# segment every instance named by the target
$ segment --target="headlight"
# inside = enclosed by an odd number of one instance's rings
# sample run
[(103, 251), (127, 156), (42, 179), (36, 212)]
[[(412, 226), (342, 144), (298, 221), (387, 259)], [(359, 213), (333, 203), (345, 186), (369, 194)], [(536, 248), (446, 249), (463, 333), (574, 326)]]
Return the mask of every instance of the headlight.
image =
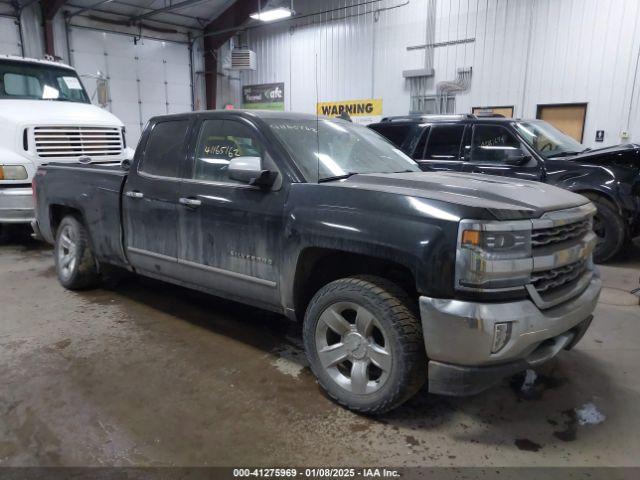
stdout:
[(456, 266), (456, 288), (464, 290), (473, 290), (478, 291), (491, 290), (495, 291), (520, 289), (529, 282), (533, 264), (531, 253), (531, 221), (497, 222), (485, 222), (464, 220), (460, 222)]
[(24, 166), (18, 165), (0, 165), (0, 180), (26, 180), (28, 177), (27, 171)]

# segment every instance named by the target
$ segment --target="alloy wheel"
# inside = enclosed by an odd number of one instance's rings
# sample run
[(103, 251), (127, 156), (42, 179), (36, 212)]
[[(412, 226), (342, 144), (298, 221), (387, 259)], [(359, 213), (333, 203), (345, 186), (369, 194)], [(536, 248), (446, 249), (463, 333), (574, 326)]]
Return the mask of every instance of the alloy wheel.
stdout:
[(66, 279), (70, 278), (76, 266), (77, 260), (77, 243), (76, 234), (72, 228), (68, 225), (62, 228), (64, 229), (60, 232), (58, 254), (58, 262), (61, 275)]
[(315, 344), (320, 363), (330, 377), (345, 390), (355, 394), (370, 394), (382, 388), (389, 376), (392, 365), (392, 356), (389, 343), (382, 327), (373, 314), (363, 307), (352, 302), (337, 302), (325, 309), (318, 321), (315, 333)]

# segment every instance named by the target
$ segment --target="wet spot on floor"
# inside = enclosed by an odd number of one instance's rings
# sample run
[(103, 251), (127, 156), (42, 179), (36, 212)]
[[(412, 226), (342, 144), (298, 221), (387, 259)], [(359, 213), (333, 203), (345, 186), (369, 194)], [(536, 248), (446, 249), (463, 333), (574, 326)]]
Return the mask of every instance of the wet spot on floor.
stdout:
[(575, 441), (577, 437), (577, 428), (578, 422), (576, 413), (574, 409), (570, 409), (562, 412), (565, 417), (564, 430), (556, 431), (552, 432), (554, 436), (559, 439), (566, 442)]
[(525, 438), (521, 439), (516, 439), (514, 443), (518, 449), (523, 451), (538, 452), (543, 446), (537, 443)]
[(539, 400), (543, 397), (545, 391), (559, 388), (565, 385), (568, 381), (564, 378), (537, 373), (532, 370), (528, 370), (516, 375), (510, 380), (510, 385), (516, 396), (519, 401), (526, 400), (524, 401)]
[(72, 342), (71, 339), (64, 339), (64, 340), (57, 342), (53, 344), (53, 348), (57, 350), (63, 350), (67, 348), (71, 343)]
[(55, 265), (51, 265), (51, 266), (45, 269), (38, 272), (37, 276), (45, 278), (52, 278), (56, 277)]
[(411, 435), (407, 435), (406, 437), (405, 435), (405, 440), (408, 446), (414, 447), (420, 445), (420, 441), (413, 436)]
[(361, 424), (357, 423), (355, 424), (351, 424), (349, 427), (350, 430), (355, 433), (362, 432), (369, 430), (370, 426), (371, 425), (365, 424)]

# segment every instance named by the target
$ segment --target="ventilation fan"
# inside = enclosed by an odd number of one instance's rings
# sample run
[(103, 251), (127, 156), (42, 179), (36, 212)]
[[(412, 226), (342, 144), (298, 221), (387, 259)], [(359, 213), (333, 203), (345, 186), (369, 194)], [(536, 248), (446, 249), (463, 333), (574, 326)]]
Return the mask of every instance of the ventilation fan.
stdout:
[(231, 70), (256, 70), (256, 55), (254, 51), (247, 49), (235, 49), (231, 50)]

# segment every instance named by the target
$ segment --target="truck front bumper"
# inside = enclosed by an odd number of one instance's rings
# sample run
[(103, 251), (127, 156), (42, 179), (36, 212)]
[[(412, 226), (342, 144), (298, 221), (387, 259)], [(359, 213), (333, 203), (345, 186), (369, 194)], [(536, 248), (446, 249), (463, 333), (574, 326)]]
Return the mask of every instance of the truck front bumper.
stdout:
[(0, 187), (0, 223), (31, 223), (35, 218), (34, 208), (31, 187)]
[[(594, 275), (585, 290), (574, 298), (552, 308), (541, 310), (530, 300), (502, 303), (478, 303), (447, 299), (420, 297), (420, 311), (426, 350), (429, 361), (429, 390), (433, 393), (452, 395), (473, 395), (494, 385), (502, 379), (525, 369), (539, 365), (554, 357), (560, 350), (572, 348), (582, 337), (591, 323), (593, 311), (598, 300), (602, 284), (598, 277)], [(505, 345), (495, 353), (492, 353), (495, 323), (511, 323), (511, 335)]]

